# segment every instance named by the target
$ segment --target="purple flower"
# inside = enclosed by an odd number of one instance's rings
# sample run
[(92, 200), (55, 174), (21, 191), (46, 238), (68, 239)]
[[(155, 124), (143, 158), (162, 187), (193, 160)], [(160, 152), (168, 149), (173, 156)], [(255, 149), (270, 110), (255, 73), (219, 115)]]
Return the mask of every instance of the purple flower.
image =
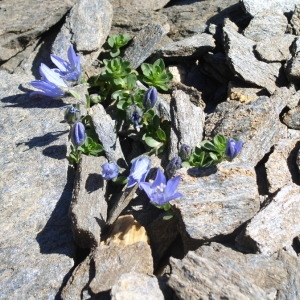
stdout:
[(183, 194), (179, 192), (176, 192), (180, 179), (180, 175), (175, 177), (171, 179), (166, 182), (166, 178), (165, 176), (159, 168), (157, 171), (156, 177), (152, 184), (151, 184), (147, 182), (142, 182), (140, 183), (140, 187), (145, 191), (151, 202), (152, 203), (156, 205), (162, 206), (166, 204), (170, 201), (176, 198), (183, 197)]
[(243, 142), (241, 141), (237, 141), (231, 138), (230, 138), (227, 143), (225, 153), (226, 156), (231, 160), (237, 156), (241, 151), (243, 144)]
[(102, 177), (107, 180), (110, 180), (118, 176), (119, 170), (118, 171), (118, 166), (114, 163), (109, 163), (107, 162), (102, 165)]
[(175, 156), (177, 157), (172, 158), (166, 167), (166, 172), (169, 178), (171, 178), (175, 174), (177, 170), (181, 168), (182, 160), (179, 156)]
[(31, 81), (30, 84), (31, 86), (37, 89), (39, 89), (39, 91), (34, 91), (30, 93), (30, 96), (36, 95), (40, 95), (47, 96), (53, 98), (59, 98), (63, 96), (64, 95), (64, 91), (54, 84), (45, 80), (33, 80), (35, 81)]
[(129, 188), (133, 186), (137, 183), (139, 183), (145, 181), (147, 175), (150, 169), (150, 164), (151, 162), (149, 157), (147, 156), (141, 156), (133, 162), (130, 170), (130, 174), (129, 174), (127, 187)]
[(59, 73), (57, 73), (54, 69), (50, 69), (49, 67), (42, 63), (39, 69), (40, 75), (42, 76), (42, 80), (45, 81), (50, 82), (63, 89), (68, 89), (69, 87)]
[(52, 54), (50, 57), (51, 57), (52, 62), (56, 65), (58, 69), (54, 69), (61, 77), (69, 81), (78, 81), (79, 78), (81, 73), (80, 59), (80, 55), (76, 55), (76, 54), (72, 45), (71, 44), (68, 48), (68, 61), (67, 61), (63, 59), (58, 56)]
[(82, 146), (80, 145), (84, 144), (86, 138), (85, 129), (84, 125), (80, 122), (75, 122), (72, 128), (71, 135), (71, 139), (73, 144), (77, 147)]
[(151, 87), (146, 91), (144, 99), (144, 106), (148, 109), (153, 108), (157, 100), (158, 93), (156, 88), (155, 87)]
[(179, 151), (179, 156), (181, 157), (183, 161), (188, 161), (192, 153), (192, 149), (189, 145), (185, 144), (182, 144)]

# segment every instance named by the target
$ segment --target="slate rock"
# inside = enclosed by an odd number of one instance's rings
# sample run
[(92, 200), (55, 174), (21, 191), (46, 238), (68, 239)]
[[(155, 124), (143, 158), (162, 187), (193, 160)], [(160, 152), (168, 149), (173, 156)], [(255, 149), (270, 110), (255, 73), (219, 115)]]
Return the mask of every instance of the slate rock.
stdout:
[(205, 33), (201, 33), (178, 41), (167, 44), (158, 50), (156, 54), (161, 56), (164, 58), (171, 57), (169, 58), (186, 57), (200, 57), (204, 54), (214, 49), (215, 43), (213, 36), (209, 34)]
[(134, 299), (147, 300), (163, 300), (165, 299), (163, 294), (159, 287), (158, 279), (154, 276), (144, 274), (135, 272), (132, 272), (121, 275), (120, 277), (111, 290), (111, 300), (130, 300)]
[(121, 168), (127, 167), (126, 161), (123, 154), (119, 140), (117, 136), (116, 127), (116, 121), (111, 118), (106, 112), (104, 108), (101, 104), (96, 104), (91, 107), (88, 114), (92, 117), (92, 121), (99, 139), (103, 146), (104, 151), (108, 161), (117, 163)]
[(130, 45), (125, 50), (123, 59), (130, 62), (131, 69), (135, 69), (141, 65), (152, 53), (157, 46), (161, 39), (164, 32), (163, 27), (159, 24), (151, 23), (143, 28), (142, 30), (138, 32)]
[(19, 88), (34, 79), (23, 74), (10, 74), (0, 70), (0, 104), (1, 108), (0, 133), (1, 145), (0, 149), (1, 191), (0, 217), (2, 229), (0, 239), (1, 248), (0, 255), (1, 282), (0, 286), (1, 294), (0, 298), (7, 299), (54, 299), (64, 282), (74, 264), (75, 252), (70, 221), (68, 217), (68, 211), (71, 199), (74, 174), (68, 166), (68, 162), (66, 158), (68, 141), (68, 125), (62, 122), (64, 113), (58, 108), (63, 105), (62, 101), (43, 97), (31, 98)]
[(283, 14), (279, 13), (271, 13), (268, 11), (262, 12), (256, 14), (247, 27), (243, 32), (244, 36), (254, 41), (258, 42), (263, 40), (267, 37), (274, 36), (272, 37), (284, 36), (288, 23), (287, 18)]
[(236, 81), (230, 81), (228, 85), (228, 99), (238, 101), (242, 103), (247, 103), (255, 100), (260, 96), (258, 95), (262, 92), (262, 88), (251, 87), (251, 86), (242, 82)]
[(268, 11), (271, 15), (273, 13), (290, 14), (294, 11), (295, 7), (295, 5), (299, 4), (299, 0), (266, 0), (262, 2), (263, 1), (255, 0), (240, 0), (241, 5), (242, 3), (243, 8), (246, 12), (252, 16), (254, 16), (259, 13)]
[(61, 57), (66, 58), (66, 50), (70, 44), (73, 44), (76, 51), (82, 54), (82, 66), (84, 67), (89, 65), (97, 58), (100, 53), (102, 45), (104, 44), (110, 31), (112, 20), (112, 16), (113, 12), (111, 4), (106, 0), (81, 0), (75, 4), (67, 17), (65, 22), (55, 40), (52, 49), (52, 51)]
[(194, 147), (200, 143), (202, 139), (205, 119), (204, 109), (201, 107), (196, 107), (190, 100), (189, 95), (180, 90), (178, 90), (173, 93), (171, 102), (170, 106), (171, 118), (171, 127), (169, 149), (169, 159), (171, 159), (175, 156), (177, 156), (179, 151), (182, 144), (186, 144), (190, 146), (190, 147)]
[[(31, 44), (43, 33), (47, 31), (51, 27), (60, 21), (70, 8), (75, 4), (76, 0), (55, 0), (50, 2), (44, 3), (40, 1), (29, 1), (6, 0), (1, 1), (0, 20), (0, 26), (1, 30), (0, 37), (0, 61), (5, 61), (16, 55), (19, 52), (23, 51), (27, 46)], [(30, 16), (26, 13), (30, 11)]]
[(105, 198), (106, 188), (106, 181), (101, 176), (101, 167), (107, 160), (103, 157), (95, 157), (82, 155), (80, 162), (77, 168), (77, 172), (74, 184), (73, 195), (69, 213), (72, 223), (73, 231), (73, 235), (76, 242), (81, 248), (92, 248), (98, 246), (100, 242), (101, 229), (104, 227), (107, 216), (107, 203)]
[[(288, 34), (286, 34), (282, 36), (276, 36), (266, 37), (257, 43), (255, 47), (255, 51), (257, 54), (260, 60), (267, 62), (280, 62), (288, 60), (290, 56), (290, 50), (289, 50), (295, 38), (295, 36)], [(269, 46), (272, 45), (272, 47)]]
[(282, 88), (277, 90), (275, 94), (271, 97), (261, 96), (257, 99), (246, 104), (231, 103), (235, 101), (232, 101), (219, 105), (214, 113), (208, 116), (206, 123), (206, 138), (212, 138), (217, 134), (222, 134), (227, 137), (234, 137), (244, 142), (242, 150), (238, 158), (241, 161), (250, 163), (255, 166), (270, 150), (272, 146), (278, 142), (281, 138), (286, 138), (287, 134), (287, 127), (280, 122), (279, 115), (287, 103), (287, 99), (290, 95), (290, 91), (286, 88)]
[(139, 0), (112, 0), (111, 2), (114, 7), (122, 7), (127, 9), (125, 10), (158, 10), (162, 8), (170, 2), (170, 0), (162, 0), (164, 1), (158, 0), (145, 1)]
[(283, 248), (292, 244), (294, 239), (300, 232), (299, 218), (300, 187), (297, 185), (292, 183), (285, 186), (272, 198), (270, 203), (257, 214), (248, 224), (244, 232), (239, 235), (236, 242), (242, 247), (268, 255), (270, 255)]
[(298, 4), (296, 4), (295, 9), (293, 13), (292, 17), (290, 21), (291, 24), (293, 29), (293, 33), (298, 36), (300, 35), (300, 5)]
[(212, 295), (216, 299), (275, 299), (297, 299), (299, 292), (299, 276), (297, 270), (300, 261), (281, 250), (278, 255), (271, 257), (264, 255), (249, 254), (245, 255), (220, 244), (213, 243), (209, 246), (203, 246), (195, 251), (190, 251), (183, 260), (171, 258), (171, 264), (172, 272), (168, 283), (175, 292), (179, 299), (210, 299)]
[(223, 28), (225, 51), (227, 56), (227, 60), (230, 67), (235, 74), (242, 79), (247, 82), (262, 87), (266, 88), (271, 94), (275, 91), (276, 85), (275, 81), (279, 75), (279, 70), (282, 64), (276, 63), (267, 63), (257, 60), (253, 52), (253, 48), (255, 43), (251, 40), (238, 33), (234, 25), (231, 21), (227, 20)]
[(290, 184), (292, 182), (300, 183), (297, 179), (299, 176), (299, 171), (296, 166), (296, 155), (300, 145), (300, 138), (296, 139), (283, 139), (278, 142), (274, 147), (273, 151), (270, 155), (265, 165), (267, 177), (269, 193), (274, 193), (286, 185)]
[(300, 39), (298, 36), (294, 41), (291, 48), (291, 55), (290, 59), (286, 62), (285, 66), (285, 73), (289, 81), (293, 83), (298, 84), (300, 83)]
[(181, 223), (180, 230), (187, 248), (197, 240), (203, 241), (212, 239), (219, 236), (223, 236), (231, 233), (242, 224), (253, 217), (258, 211), (260, 206), (255, 173), (254, 169), (251, 165), (243, 163), (241, 164), (235, 163), (223, 162), (214, 167), (208, 168), (182, 168), (178, 170), (177, 175), (181, 174), (181, 181), (178, 189), (185, 197), (170, 201), (178, 213)]

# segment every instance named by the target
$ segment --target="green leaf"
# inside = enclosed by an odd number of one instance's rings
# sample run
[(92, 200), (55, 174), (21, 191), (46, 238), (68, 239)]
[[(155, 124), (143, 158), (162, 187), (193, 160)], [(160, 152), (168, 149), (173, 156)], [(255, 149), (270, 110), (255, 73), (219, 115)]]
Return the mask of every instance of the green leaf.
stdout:
[(163, 144), (161, 142), (157, 141), (151, 137), (148, 136), (144, 138), (145, 143), (150, 147), (155, 148), (157, 148)]
[(171, 212), (166, 213), (163, 217), (163, 220), (168, 220), (174, 217), (174, 214)]
[(167, 140), (165, 132), (159, 127), (156, 132), (156, 134), (160, 141), (166, 142), (166, 138)]
[(181, 166), (184, 167), (190, 167), (190, 163), (186, 161), (185, 161), (183, 162), (182, 162)]
[(124, 176), (119, 176), (111, 180), (114, 182), (119, 184), (124, 185), (128, 182), (128, 177)]
[(205, 140), (201, 142), (200, 145), (201, 147), (207, 150), (214, 151), (216, 151), (216, 148), (214, 144), (208, 141)]

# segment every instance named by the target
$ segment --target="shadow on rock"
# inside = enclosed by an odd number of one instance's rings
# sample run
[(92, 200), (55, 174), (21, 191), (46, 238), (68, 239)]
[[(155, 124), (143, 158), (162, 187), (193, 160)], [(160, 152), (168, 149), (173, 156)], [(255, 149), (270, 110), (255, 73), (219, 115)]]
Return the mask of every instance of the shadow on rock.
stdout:
[(73, 182), (75, 173), (73, 169), (69, 166), (68, 172), (68, 176), (66, 184), (62, 194), (58, 201), (56, 206), (49, 219), (42, 231), (37, 235), (36, 239), (39, 244), (40, 248), (40, 252), (44, 254), (49, 254), (56, 253), (66, 255), (73, 258), (74, 256), (74, 246), (72, 233), (71, 224), (68, 214), (70, 204), (72, 196)]

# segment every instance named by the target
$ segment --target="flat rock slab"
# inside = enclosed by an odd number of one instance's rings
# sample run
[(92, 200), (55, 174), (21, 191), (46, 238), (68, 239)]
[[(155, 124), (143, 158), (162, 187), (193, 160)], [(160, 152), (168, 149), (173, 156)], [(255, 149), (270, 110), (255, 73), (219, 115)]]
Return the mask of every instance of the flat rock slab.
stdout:
[(112, 300), (130, 300), (134, 299), (145, 300), (163, 300), (165, 299), (163, 294), (159, 287), (158, 279), (154, 276), (144, 274), (135, 272), (132, 272), (121, 275), (120, 277), (111, 290), (111, 294)]
[(23, 75), (11, 75), (0, 70), (0, 86), (1, 126), (0, 168), (1, 172), (0, 188), (1, 192), (0, 211), (1, 230), (0, 241), (1, 246), (0, 255), (1, 282), (0, 287), (2, 299), (54, 299), (59, 292), (64, 280), (74, 264), (73, 258), (75, 254), (70, 221), (68, 217), (68, 211), (71, 199), (74, 175), (72, 170), (68, 169), (67, 150), (69, 126), (63, 122), (63, 111), (58, 108), (64, 105), (62, 101), (46, 98), (29, 98), (27, 94), (19, 90), (19, 86), (34, 79)]
[(283, 121), (288, 127), (296, 130), (300, 130), (300, 106), (296, 106), (298, 107), (293, 108), (286, 113), (283, 117)]
[(76, 51), (83, 54), (82, 57), (81, 64), (84, 68), (90, 66), (93, 61), (96, 60), (100, 53), (102, 45), (105, 43), (111, 28), (113, 13), (112, 7), (109, 1), (105, 0), (81, 0), (76, 3), (68, 15), (65, 22), (55, 40), (53, 45), (52, 50), (57, 55), (61, 57), (66, 57), (66, 50), (70, 44), (73, 44)]
[(287, 137), (287, 127), (280, 122), (279, 115), (282, 110), (286, 105), (290, 93), (287, 88), (280, 89), (271, 97), (262, 96), (257, 99), (246, 104), (240, 104), (230, 101), (218, 105), (216, 111), (208, 117), (205, 128), (207, 137), (213, 138), (217, 134), (222, 134), (227, 137), (234, 137), (244, 142), (242, 150), (238, 158), (239, 160), (253, 164), (254, 166), (270, 151), (271, 147), (281, 139)]
[[(75, 4), (76, 0), (54, 0), (46, 3), (39, 1), (33, 1), (3, 0), (1, 1), (0, 20), (0, 26), (1, 30), (0, 35), (0, 61), (5, 61), (14, 56), (21, 51), (30, 43), (48, 29), (60, 21), (70, 8)], [(30, 17), (29, 14), (25, 12), (30, 12)]]
[(270, 155), (265, 165), (266, 169), (267, 178), (268, 184), (268, 189), (269, 193), (273, 193), (278, 191), (281, 188), (293, 182), (299, 183), (298, 176), (299, 178), (299, 170), (296, 165), (297, 153), (299, 149), (300, 145), (300, 138), (296, 139), (285, 139), (281, 140), (275, 145), (274, 150)]
[(182, 224), (180, 229), (186, 244), (189, 244), (189, 239), (196, 240), (209, 240), (218, 236), (230, 234), (242, 224), (253, 217), (258, 211), (260, 206), (255, 173), (254, 168), (247, 164), (240, 164), (224, 162), (215, 167), (198, 169), (192, 168), (188, 170), (185, 168), (180, 169), (177, 174), (181, 174), (182, 178), (179, 186), (179, 190), (185, 197), (171, 201), (179, 214)]
[(118, 0), (116, 1), (112, 1), (114, 6), (117, 7), (122, 7), (127, 9), (128, 10), (158, 10), (162, 8), (171, 1), (169, 0), (153, 0), (149, 1), (135, 0)]
[(297, 259), (282, 251), (277, 256), (271, 257), (260, 255), (250, 254), (246, 255), (225, 247), (220, 244), (213, 243), (209, 246), (203, 246), (195, 251), (190, 251), (183, 260), (171, 258), (171, 266), (172, 272), (168, 283), (175, 292), (179, 299), (210, 299), (213, 294), (214, 299), (229, 299), (233, 300), (248, 299), (298, 299), (295, 295), (299, 295), (300, 280), (298, 271), (299, 263)]
[(74, 184), (73, 195), (69, 213), (71, 219), (74, 238), (77, 244), (82, 248), (92, 248), (98, 246), (100, 242), (101, 229), (104, 227), (107, 216), (107, 203), (105, 198), (106, 188), (106, 182), (100, 174), (102, 165), (107, 162), (106, 158), (89, 156), (82, 155), (81, 160), (77, 168), (77, 172)]
[(175, 156), (177, 156), (181, 146), (183, 144), (189, 145), (190, 147), (194, 147), (198, 145), (202, 140), (205, 120), (204, 108), (200, 106), (195, 106), (190, 100), (190, 96), (181, 90), (178, 90), (173, 93), (172, 98), (170, 105), (171, 123), (169, 157), (171, 159)]
[(245, 11), (251, 15), (252, 16), (254, 16), (259, 13), (268, 11), (270, 14), (273, 13), (279, 13), (283, 14), (287, 13), (291, 13), (295, 10), (295, 5), (299, 4), (299, 0), (267, 0), (263, 1), (257, 0), (242, 0), (240, 1)]
[(293, 238), (300, 234), (300, 187), (294, 184), (290, 184), (282, 188), (267, 206), (258, 213), (250, 222), (247, 226), (245, 232), (239, 235), (237, 242), (242, 246), (247, 247), (251, 247), (252, 249), (261, 253), (270, 255), (286, 246), (290, 246), (293, 242)]
[(215, 46), (215, 41), (212, 35), (204, 33), (202, 33), (182, 40), (164, 45), (158, 52), (162, 57), (193, 57), (197, 56), (198, 57), (212, 50)]
[(226, 19), (225, 25), (223, 28), (224, 41), (225, 51), (227, 56), (227, 60), (233, 72), (246, 82), (262, 87), (266, 88), (271, 94), (275, 91), (276, 86), (275, 82), (279, 74), (279, 70), (282, 64), (276, 63), (267, 63), (257, 60), (253, 52), (253, 48), (255, 44), (255, 42), (243, 36), (242, 34), (238, 33), (236, 26), (230, 21)]

